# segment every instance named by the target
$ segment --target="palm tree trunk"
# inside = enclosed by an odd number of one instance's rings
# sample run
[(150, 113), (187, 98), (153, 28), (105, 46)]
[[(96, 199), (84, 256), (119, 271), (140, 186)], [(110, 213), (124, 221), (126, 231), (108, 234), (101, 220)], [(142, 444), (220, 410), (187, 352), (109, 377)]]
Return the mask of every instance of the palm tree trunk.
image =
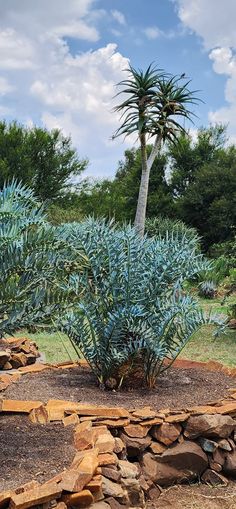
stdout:
[(147, 203), (149, 182), (150, 170), (148, 167), (147, 159), (146, 142), (146, 137), (144, 132), (140, 136), (141, 155), (142, 165), (142, 169), (141, 180), (139, 189), (138, 204), (137, 202), (136, 214), (135, 218), (134, 225), (138, 233), (142, 236), (144, 235)]
[(160, 150), (162, 141), (162, 137), (161, 134), (157, 134), (156, 138), (155, 139), (151, 153), (148, 159), (147, 163), (149, 170), (150, 171), (154, 162), (154, 161), (158, 154)]
[(162, 139), (161, 134), (157, 135), (151, 153), (147, 161), (146, 140), (145, 134), (141, 134), (140, 137), (141, 152), (142, 168), (142, 172), (138, 200), (135, 219), (134, 225), (139, 234), (142, 236), (144, 235), (147, 203), (150, 172), (150, 171), (157, 155), (160, 150), (161, 146)]

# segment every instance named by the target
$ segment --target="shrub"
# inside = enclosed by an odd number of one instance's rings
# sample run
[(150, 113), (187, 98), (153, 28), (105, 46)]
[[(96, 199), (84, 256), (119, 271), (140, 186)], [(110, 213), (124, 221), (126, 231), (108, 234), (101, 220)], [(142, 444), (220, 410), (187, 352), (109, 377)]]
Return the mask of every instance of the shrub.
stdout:
[(57, 312), (59, 307), (63, 307), (67, 299), (67, 291), (64, 286), (68, 277), (66, 268), (71, 264), (71, 253), (69, 261), (67, 255), (67, 247), (62, 240), (58, 237), (55, 229), (46, 223), (42, 206), (35, 198), (32, 191), (14, 181), (10, 185), (6, 185), (0, 192), (0, 336), (6, 333), (12, 333), (20, 327), (27, 327), (48, 319)]
[(199, 284), (199, 288), (198, 292), (199, 296), (205, 298), (209, 299), (213, 299), (216, 295), (217, 291), (217, 288), (214, 282), (212, 281), (204, 281)]
[(73, 222), (77, 222), (81, 221), (82, 217), (81, 211), (76, 208), (71, 207), (65, 208), (58, 206), (60, 205), (52, 204), (47, 211), (47, 218), (50, 223), (56, 226), (60, 225), (61, 224)]
[(77, 345), (88, 362), (101, 385), (120, 387), (124, 379), (137, 368), (141, 370), (148, 386), (153, 387), (158, 376), (162, 372), (174, 361), (196, 330), (209, 321), (191, 297), (183, 294), (181, 289), (183, 282), (208, 266), (198, 251), (195, 238), (189, 239), (185, 236), (173, 236), (169, 238), (140, 238), (134, 229), (129, 227), (119, 230), (113, 224), (90, 219), (80, 224), (66, 225), (60, 228), (60, 234), (64, 240), (84, 253), (88, 260), (87, 269), (77, 276), (71, 276), (69, 283), (79, 297), (75, 309), (67, 313), (60, 321), (60, 327)]
[(149, 237), (158, 236), (165, 239), (167, 235), (168, 236), (174, 235), (175, 237), (182, 238), (183, 236), (190, 240), (195, 240), (197, 244), (200, 240), (196, 230), (188, 226), (182, 221), (159, 216), (154, 218), (146, 219), (145, 226), (145, 231)]

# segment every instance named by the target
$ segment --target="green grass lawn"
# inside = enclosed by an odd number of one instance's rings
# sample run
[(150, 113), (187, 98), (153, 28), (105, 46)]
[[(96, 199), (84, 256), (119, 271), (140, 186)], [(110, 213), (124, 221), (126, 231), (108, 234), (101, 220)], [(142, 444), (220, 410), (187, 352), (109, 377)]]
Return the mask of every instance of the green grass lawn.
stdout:
[[(236, 330), (227, 329), (227, 332), (216, 338), (213, 336), (214, 328), (210, 326), (207, 326), (198, 331), (186, 346), (182, 352), (181, 357), (193, 360), (203, 361), (214, 360), (221, 362), (231, 367), (236, 366)], [(46, 362), (61, 362), (70, 359), (75, 361), (78, 357), (67, 336), (57, 333), (50, 334), (45, 331), (33, 334), (21, 330), (20, 335), (26, 335), (36, 342), (40, 350), (45, 356)], [(221, 306), (221, 299), (217, 298), (213, 300), (200, 299), (200, 304), (207, 312), (211, 309), (216, 313), (221, 315), (226, 313), (227, 306)]]

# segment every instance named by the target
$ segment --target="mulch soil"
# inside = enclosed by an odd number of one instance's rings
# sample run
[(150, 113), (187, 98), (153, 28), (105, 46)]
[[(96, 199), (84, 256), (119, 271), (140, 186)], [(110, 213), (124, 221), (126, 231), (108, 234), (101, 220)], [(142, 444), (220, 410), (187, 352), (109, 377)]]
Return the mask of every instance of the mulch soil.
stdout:
[(33, 480), (37, 480), (41, 483), (46, 481), (65, 469), (71, 464), (75, 454), (75, 450), (73, 444), (73, 431), (70, 427), (64, 428), (63, 424), (59, 423), (51, 423), (44, 425), (32, 424), (29, 420), (28, 415), (18, 415), (0, 414), (0, 492), (10, 489), (14, 489), (27, 482)]
[(199, 404), (203, 404), (215, 401), (227, 395), (227, 388), (236, 387), (236, 379), (219, 372), (213, 372), (202, 369), (181, 369), (173, 367), (161, 375), (155, 389), (150, 391), (138, 380), (135, 387), (118, 391), (101, 390), (98, 386), (95, 378), (88, 367), (76, 367), (71, 369), (46, 370), (36, 374), (23, 375), (18, 382), (12, 384), (3, 392), (3, 398), (29, 400), (39, 400), (46, 403), (49, 399), (63, 399), (100, 405), (121, 406), (132, 409), (142, 407), (147, 405), (159, 410), (163, 408), (182, 409)]

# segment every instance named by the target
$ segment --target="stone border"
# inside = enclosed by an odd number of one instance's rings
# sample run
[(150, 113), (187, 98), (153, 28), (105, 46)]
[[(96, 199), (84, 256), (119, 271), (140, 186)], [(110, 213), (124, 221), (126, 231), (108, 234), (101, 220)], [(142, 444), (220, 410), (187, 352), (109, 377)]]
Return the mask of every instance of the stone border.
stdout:
[[(73, 426), (74, 433), (75, 456), (70, 467), (45, 483), (40, 485), (37, 481), (32, 481), (17, 489), (0, 494), (0, 509), (27, 509), (36, 505), (43, 505), (42, 509), (49, 509), (54, 506), (58, 509), (70, 509), (91, 506), (95, 509), (124, 509), (130, 507), (144, 507), (146, 499), (156, 500), (165, 486), (197, 479), (209, 484), (227, 486), (229, 477), (236, 477), (236, 387), (229, 390), (226, 398), (214, 403), (173, 410), (167, 408), (156, 411), (149, 407), (128, 410), (124, 408), (99, 406), (62, 400), (49, 400), (45, 405), (40, 401), (0, 400), (0, 413), (27, 413), (32, 423), (45, 424), (49, 422), (60, 421), (66, 426)], [(0, 375), (0, 391), (19, 380), (24, 374), (40, 372), (47, 369), (68, 369), (88, 364), (82, 360), (77, 363), (64, 362), (55, 365), (45, 364), (36, 364), (20, 368), (12, 373)], [(219, 371), (236, 378), (236, 368), (230, 369), (216, 362), (202, 363), (180, 359), (175, 362), (176, 368), (198, 368)]]
[(124, 408), (99, 406), (61, 400), (50, 400), (45, 404), (39, 401), (1, 400), (0, 411), (4, 413), (27, 413), (32, 423), (45, 424), (49, 422), (61, 421), (66, 426), (73, 426), (74, 433), (75, 456), (70, 467), (42, 485), (35, 481), (30, 482), (14, 491), (9, 491), (0, 494), (0, 509), (25, 509), (54, 501), (58, 509), (86, 507), (92, 504), (94, 509), (121, 509), (125, 507), (144, 507), (147, 499), (155, 499), (160, 495), (162, 487), (201, 478), (203, 482), (215, 485), (228, 486), (228, 477), (236, 477), (236, 389), (229, 389), (228, 397), (212, 404), (176, 410), (164, 409), (156, 411), (149, 407), (129, 410)]

